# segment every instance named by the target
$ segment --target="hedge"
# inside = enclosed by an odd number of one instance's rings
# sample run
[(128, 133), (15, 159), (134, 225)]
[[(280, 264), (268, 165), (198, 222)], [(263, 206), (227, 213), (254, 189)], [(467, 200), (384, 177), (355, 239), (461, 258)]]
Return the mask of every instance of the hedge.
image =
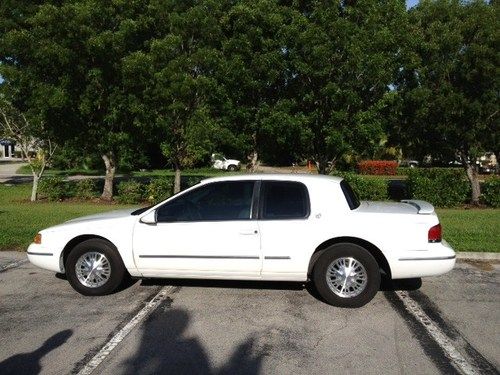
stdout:
[(488, 205), (496, 208), (500, 207), (500, 177), (494, 176), (482, 183), (482, 198), (484, 203)]
[(96, 180), (92, 179), (81, 179), (83, 180), (78, 180), (75, 185), (74, 194), (76, 198), (84, 200), (87, 199), (91, 199), (97, 196), (98, 192), (97, 191), (97, 184)]
[(369, 175), (396, 175), (397, 173), (398, 164), (397, 161), (375, 160), (369, 160), (358, 163), (358, 169), (360, 174)]
[(438, 207), (456, 207), (466, 203), (470, 195), (470, 187), (465, 174), (464, 170), (445, 168), (416, 168), (408, 171), (408, 177), (406, 181), (409, 194), (412, 199), (418, 199), (427, 201)]
[(160, 202), (168, 198), (172, 195), (173, 191), (173, 185), (174, 179), (171, 177), (164, 177), (162, 178), (157, 178), (151, 179), (149, 183), (146, 187), (146, 198), (151, 204), (155, 204)]
[(134, 180), (130, 180), (128, 181), (124, 181), (119, 184), (117, 189), (118, 191), (118, 201), (121, 203), (131, 204), (140, 203), (144, 200), (144, 195), (145, 191), (144, 184)]
[(354, 173), (344, 172), (336, 172), (335, 175), (339, 176), (345, 179), (351, 186), (361, 200), (370, 200), (374, 201), (387, 200), (388, 198), (388, 181), (384, 179), (378, 178), (368, 178), (358, 175)]
[(46, 198), (50, 201), (56, 201), (61, 200), (65, 198), (73, 196), (73, 193), (68, 183), (63, 178), (59, 177), (48, 177), (40, 179), (39, 184), (38, 191), (42, 197)]

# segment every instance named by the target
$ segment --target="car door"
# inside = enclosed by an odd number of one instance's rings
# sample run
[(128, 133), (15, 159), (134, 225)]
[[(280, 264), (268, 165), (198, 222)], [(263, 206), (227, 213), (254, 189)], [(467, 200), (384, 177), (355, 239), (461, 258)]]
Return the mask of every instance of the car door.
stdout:
[(156, 210), (156, 224), (146, 224), (139, 221), (134, 228), (134, 258), (139, 271), (145, 276), (213, 277), (258, 278), (260, 274), (262, 263), (260, 247), (260, 235), (257, 222), (252, 216), (252, 212), (255, 181), (225, 181), (204, 184), (167, 202)]
[(259, 225), (261, 236), (261, 249), (264, 257), (262, 271), (262, 278), (285, 279), (302, 279), (307, 269), (310, 253), (308, 251), (311, 246), (311, 236), (314, 231), (314, 221), (310, 216), (311, 206), (307, 187), (303, 183), (294, 181), (262, 181), (260, 193), (259, 218)]

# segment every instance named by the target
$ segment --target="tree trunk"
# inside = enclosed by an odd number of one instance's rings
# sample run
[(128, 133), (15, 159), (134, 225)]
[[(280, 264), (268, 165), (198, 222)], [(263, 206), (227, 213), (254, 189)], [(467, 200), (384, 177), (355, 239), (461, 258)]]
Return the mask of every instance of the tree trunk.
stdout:
[(256, 172), (256, 170), (258, 166), (258, 152), (254, 150), (247, 158), (249, 161), (246, 168), (248, 171), (252, 173)]
[(31, 196), (31, 202), (35, 202), (37, 199), (37, 192), (39, 179), (40, 177), (35, 173), (33, 173), (33, 182)]
[(181, 191), (181, 171), (180, 169), (176, 164), (175, 169), (174, 188), (174, 194), (175, 194)]
[(477, 167), (469, 162), (467, 156), (461, 154), (462, 163), (466, 172), (467, 177), (470, 183), (472, 191), (471, 203), (474, 205), (479, 205), (480, 196), (481, 194), (479, 181)]
[(101, 156), (105, 164), (106, 171), (104, 187), (102, 192), (101, 199), (106, 200), (112, 200), (113, 196), (113, 185), (116, 168), (113, 152), (109, 152)]
[(328, 168), (327, 162), (322, 160), (316, 160), (315, 162), (318, 173), (318, 174), (325, 175), (328, 173), (327, 166)]

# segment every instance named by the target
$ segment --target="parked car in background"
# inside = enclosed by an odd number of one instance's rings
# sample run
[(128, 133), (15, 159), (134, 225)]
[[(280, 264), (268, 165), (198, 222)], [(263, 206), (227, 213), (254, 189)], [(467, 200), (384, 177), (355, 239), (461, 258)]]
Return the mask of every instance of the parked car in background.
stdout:
[(34, 265), (66, 275), (73, 288), (84, 295), (106, 295), (117, 289), (126, 274), (140, 278), (177, 278), (267, 280), (304, 282), (311, 280), (325, 301), (333, 305), (348, 307), (359, 307), (369, 302), (379, 290), (382, 273), (388, 278), (398, 279), (440, 275), (450, 271), (455, 263), (455, 252), (441, 237), (441, 226), (433, 206), (427, 202), (412, 200), (397, 202), (361, 202), (346, 181), (338, 177), (294, 174), (251, 174), (207, 179), (153, 207), (117, 211), (75, 219), (39, 232), (28, 250), (28, 258)]
[(497, 173), (498, 171), (498, 164), (496, 156), (493, 152), (486, 152), (477, 159), (476, 163), (478, 167), (480, 173)]
[(419, 162), (415, 160), (408, 159), (404, 159), (399, 162), (399, 166), (402, 167), (404, 167), (415, 168), (419, 166)]
[(212, 167), (216, 169), (223, 170), (232, 171), (236, 171), (240, 169), (241, 167), (241, 163), (239, 160), (231, 159), (227, 159), (221, 154), (214, 153), (211, 157)]

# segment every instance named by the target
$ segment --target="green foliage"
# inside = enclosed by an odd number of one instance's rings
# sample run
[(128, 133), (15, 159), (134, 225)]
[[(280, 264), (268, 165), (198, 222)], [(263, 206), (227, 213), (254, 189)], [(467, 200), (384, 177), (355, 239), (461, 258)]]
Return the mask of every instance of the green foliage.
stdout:
[(144, 199), (144, 191), (145, 189), (143, 184), (137, 181), (133, 180), (123, 181), (118, 184), (118, 200), (120, 203), (133, 204), (142, 202)]
[(427, 201), (438, 207), (456, 207), (465, 204), (470, 194), (470, 188), (463, 170), (448, 168), (415, 168), (408, 171), (407, 186), (410, 196), (414, 199), (419, 199)]
[[(500, 98), (498, 94), (500, 89), (498, 76), (498, 47), (500, 35), (498, 31), (499, 8), (497, 3), (492, 1), (460, 1), (439, 0), (435, 1), (423, 1), (409, 11), (410, 29), (408, 42), (402, 46), (403, 64), (395, 84), (399, 96), (398, 121), (394, 121), (390, 130), (391, 142), (403, 146), (403, 151), (420, 159), (427, 155), (448, 162), (459, 156), (464, 164), (469, 159), (472, 163), (481, 152), (497, 150), (500, 136), (500, 127), (498, 127)], [(474, 201), (479, 197), (472, 197)]]
[(92, 198), (96, 197), (97, 193), (97, 187), (96, 180), (92, 179), (82, 179), (84, 180), (79, 180), (75, 183), (74, 194), (76, 198), (84, 200), (92, 199)]
[(51, 201), (58, 201), (71, 196), (71, 191), (68, 182), (63, 179), (62, 177), (52, 177), (42, 178), (39, 182), (39, 194)]
[(155, 204), (160, 202), (168, 198), (172, 195), (173, 189), (173, 178), (169, 177), (163, 177), (161, 178), (157, 178), (151, 179), (149, 183), (146, 188), (146, 195), (147, 199), (151, 204)]
[(483, 183), (482, 189), (482, 193), (483, 201), (488, 205), (496, 208), (500, 207), (500, 177), (494, 176)]
[(333, 172), (333, 174), (341, 177), (345, 179), (351, 186), (361, 200), (379, 201), (388, 199), (388, 181), (384, 179), (378, 178), (368, 178), (352, 173)]

